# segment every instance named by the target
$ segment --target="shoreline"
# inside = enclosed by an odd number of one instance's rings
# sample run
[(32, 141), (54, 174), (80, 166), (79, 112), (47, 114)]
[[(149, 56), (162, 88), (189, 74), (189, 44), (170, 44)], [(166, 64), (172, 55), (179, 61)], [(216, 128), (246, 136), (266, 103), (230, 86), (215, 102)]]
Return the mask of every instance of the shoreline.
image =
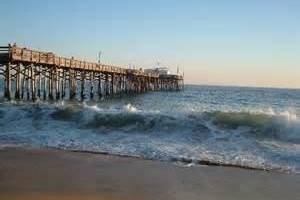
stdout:
[(281, 199), (297, 199), (300, 186), (300, 175), (296, 174), (287, 174), (275, 172), (270, 172), (229, 167), (209, 166), (199, 165), (191, 167), (178, 166), (167, 162), (140, 159), (132, 157), (126, 157), (104, 154), (99, 154), (84, 152), (76, 152), (53, 149), (4, 148), (0, 150), (0, 199), (26, 200), (37, 199), (61, 199), (65, 200), (70, 199), (109, 199), (113, 200), (118, 199), (192, 199)]
[[(169, 160), (157, 160), (140, 156), (129, 155), (123, 154), (111, 154), (107, 152), (98, 152), (86, 150), (62, 150), (63, 151), (78, 153), (96, 154), (103, 155), (108, 155), (112, 156), (130, 158), (139, 159), (157, 162), (164, 162), (168, 163), (173, 164), (177, 162), (184, 164), (182, 165), (187, 165), (192, 164), (200, 166), (205, 166), (224, 167), (237, 168), (241, 169), (252, 170), (263, 171), (268, 172), (285, 173), (289, 174), (288, 171), (280, 170), (281, 169), (263, 168), (257, 168), (249, 166), (237, 165), (219, 162), (207, 160), (195, 160), (188, 158), (183, 158), (185, 157), (179, 158), (172, 158)], [(47, 149), (51, 150), (56, 150), (60, 151), (61, 149), (57, 148), (47, 148)], [(186, 166), (181, 166), (184, 167)]]

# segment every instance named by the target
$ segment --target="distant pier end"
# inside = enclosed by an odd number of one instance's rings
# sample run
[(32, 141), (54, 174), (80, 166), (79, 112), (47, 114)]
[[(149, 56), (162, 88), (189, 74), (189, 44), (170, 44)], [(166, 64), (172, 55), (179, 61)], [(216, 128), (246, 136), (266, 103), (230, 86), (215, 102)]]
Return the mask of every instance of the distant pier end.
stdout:
[(98, 99), (109, 98), (115, 96), (135, 94), (151, 91), (181, 91), (184, 87), (184, 80), (182, 75), (165, 73), (163, 69), (129, 69), (98, 63), (84, 61), (73, 58), (67, 58), (58, 56), (51, 52), (42, 52), (14, 45), (0, 46), (0, 75), (4, 77), (4, 96), (9, 100), (13, 99), (20, 100), (26, 99), (34, 101), (38, 99), (49, 100), (74, 99), (96, 98)]

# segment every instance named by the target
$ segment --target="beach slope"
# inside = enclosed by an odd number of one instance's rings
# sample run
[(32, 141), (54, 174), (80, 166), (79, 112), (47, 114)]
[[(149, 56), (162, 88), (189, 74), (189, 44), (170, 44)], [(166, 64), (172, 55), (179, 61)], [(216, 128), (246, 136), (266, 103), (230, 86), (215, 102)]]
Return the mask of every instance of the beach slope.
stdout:
[(263, 200), (272, 199), (297, 199), (300, 195), (300, 176), (295, 174), (286, 174), (226, 167), (210, 167), (206, 166), (184, 167), (165, 162), (153, 161), (124, 157), (87, 153), (70, 152), (57, 150), (46, 150), (11, 148), (0, 149), (0, 200), (29, 200), (33, 199), (54, 200), (54, 199), (73, 200), (86, 199), (91, 200), (108, 199), (115, 200), (119, 199), (142, 200), (154, 199), (173, 200), (183, 200), (187, 199), (191, 200), (236, 199), (265, 199)]

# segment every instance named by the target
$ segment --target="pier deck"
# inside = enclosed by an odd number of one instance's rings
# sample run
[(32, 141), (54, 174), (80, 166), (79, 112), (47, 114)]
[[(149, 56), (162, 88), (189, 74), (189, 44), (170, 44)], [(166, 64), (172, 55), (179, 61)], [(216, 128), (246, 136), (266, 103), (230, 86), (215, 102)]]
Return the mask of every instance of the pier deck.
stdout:
[(118, 67), (110, 65), (79, 60), (73, 57), (69, 58), (58, 56), (51, 52), (46, 52), (38, 51), (14, 45), (0, 46), (0, 73), (4, 78), (4, 96), (9, 100), (14, 99), (18, 100), (25, 99), (34, 101), (38, 99), (51, 100), (58, 100), (67, 98), (72, 99), (78, 98), (85, 99), (88, 95), (91, 100), (96, 97), (99, 99), (111, 97), (116, 95), (141, 93), (151, 91), (178, 91), (184, 88), (183, 77), (179, 75), (161, 75), (157, 73), (145, 73), (143, 69), (127, 69), (123, 67)]

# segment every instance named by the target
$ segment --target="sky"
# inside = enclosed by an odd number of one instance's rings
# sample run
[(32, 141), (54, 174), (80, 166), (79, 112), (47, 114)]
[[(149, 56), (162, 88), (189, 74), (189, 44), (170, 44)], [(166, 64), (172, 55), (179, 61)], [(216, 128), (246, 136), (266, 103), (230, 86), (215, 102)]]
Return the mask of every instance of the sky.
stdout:
[(18, 45), (25, 46), (40, 50), (52, 51), (59, 55), (69, 56), (92, 61), (96, 61), (98, 52), (102, 52), (102, 61), (108, 64), (128, 67), (129, 65), (146, 68), (155, 67), (158, 62), (176, 72), (178, 65), (185, 75), (185, 82), (191, 84), (228, 85), (268, 87), (300, 88), (300, 0), (253, 0), (249, 1), (233, 0), (111, 0), (42, 0), (0, 0), (0, 45), (16, 42)]

